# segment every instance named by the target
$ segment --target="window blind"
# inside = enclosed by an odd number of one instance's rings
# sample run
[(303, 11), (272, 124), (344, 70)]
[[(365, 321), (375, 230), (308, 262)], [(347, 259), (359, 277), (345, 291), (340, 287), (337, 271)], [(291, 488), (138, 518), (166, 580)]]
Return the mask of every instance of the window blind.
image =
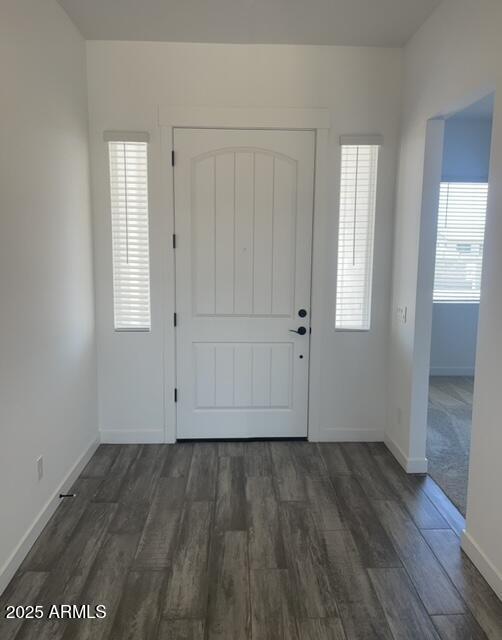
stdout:
[(149, 241), (148, 208), (148, 171), (147, 142), (113, 140), (108, 143), (109, 151), (113, 263), (114, 325), (116, 330), (151, 330), (150, 306)]
[(348, 330), (370, 330), (373, 253), (377, 172), (379, 145), (373, 144), (343, 144), (342, 148), (338, 246), (336, 305), (336, 328)]
[(479, 302), (480, 298), (483, 252), (488, 190), (488, 183), (443, 182), (440, 186), (434, 289), (433, 298), (435, 302)]

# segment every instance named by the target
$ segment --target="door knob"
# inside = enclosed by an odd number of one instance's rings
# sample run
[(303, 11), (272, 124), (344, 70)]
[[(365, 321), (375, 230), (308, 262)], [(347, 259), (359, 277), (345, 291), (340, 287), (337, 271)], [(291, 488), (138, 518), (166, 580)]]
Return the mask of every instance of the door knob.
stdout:
[(305, 335), (307, 331), (306, 327), (300, 326), (297, 330), (291, 329), (288, 331), (296, 333), (300, 335)]

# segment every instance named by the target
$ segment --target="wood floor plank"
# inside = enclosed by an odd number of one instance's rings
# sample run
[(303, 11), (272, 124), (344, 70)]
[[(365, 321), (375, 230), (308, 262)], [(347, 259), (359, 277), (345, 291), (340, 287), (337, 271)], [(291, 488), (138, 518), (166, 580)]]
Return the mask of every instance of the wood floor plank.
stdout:
[(350, 475), (352, 474), (351, 470), (343, 453), (341, 443), (318, 443), (318, 449), (322, 457), (330, 477), (340, 475)]
[(163, 620), (160, 625), (159, 631), (157, 636), (157, 640), (205, 640), (205, 624), (203, 620), (180, 620)]
[(384, 446), (384, 450), (380, 449), (376, 450), (373, 455), (377, 465), (383, 475), (397, 496), (406, 507), (412, 518), (420, 529), (434, 529), (449, 528), (449, 525), (433, 504), (417, 484), (417, 478), (407, 475), (399, 464), (388, 450)]
[(101, 485), (96, 495), (93, 500), (105, 502), (118, 502), (121, 488), (127, 473), (131, 465), (140, 453), (140, 445), (122, 445), (116, 457), (106, 476), (106, 480)]
[(80, 477), (101, 478), (107, 475), (113, 464), (119, 452), (119, 446), (111, 444), (100, 444), (82, 472)]
[(159, 570), (166, 569), (171, 566), (177, 539), (181, 508), (184, 495), (185, 482), (183, 478), (160, 478), (138, 546), (133, 566), (134, 570)]
[(79, 478), (69, 491), (76, 494), (74, 498), (64, 499), (59, 505), (54, 514), (34, 544), (21, 566), (20, 571), (46, 571), (51, 569), (65, 547), (88, 505), (90, 501), (96, 493), (101, 483), (101, 479), (91, 478)]
[(128, 533), (132, 534), (136, 533), (140, 534), (143, 530), (150, 510), (150, 502), (134, 502), (129, 504), (119, 503), (114, 517), (109, 528), (110, 533), (124, 534)]
[(161, 603), (165, 576), (164, 572), (150, 571), (141, 572), (131, 571), (128, 576), (109, 639), (110, 640), (156, 640), (157, 636)]
[(104, 605), (106, 609), (106, 617), (102, 619), (72, 621), (68, 624), (63, 640), (102, 640), (108, 638), (119, 602), (125, 581), (135, 553), (139, 538), (138, 534), (108, 534), (100, 551), (97, 556), (83, 590), (79, 598), (80, 603), (84, 603), (91, 606)]
[[(278, 442), (184, 443), (177, 445), (115, 445), (101, 449), (72, 488), (78, 497), (62, 501), (0, 601), (11, 598), (22, 604), (106, 604), (109, 613), (105, 620), (69, 620), (0, 621), (0, 639), (13, 640), (397, 640), (502, 640), (502, 604), (460, 548), (458, 533), (465, 521), (434, 482), (405, 474), (383, 444), (322, 444)], [(384, 500), (389, 487), (394, 498)]]
[(0, 598), (0, 637), (3, 640), (14, 640), (23, 622), (23, 618), (6, 619), (6, 607), (10, 605), (15, 606), (19, 606), (34, 605), (38, 604), (38, 597), (49, 574), (46, 572), (35, 572), (30, 571), (16, 575)]
[(395, 493), (380, 470), (369, 450), (364, 443), (344, 443), (340, 445), (351, 472), (356, 475), (366, 495), (371, 499), (392, 499), (396, 497)]
[(172, 445), (168, 445), (166, 449), (164, 462), (161, 474), (161, 477), (166, 477), (177, 478), (181, 477), (188, 478), (189, 471), (194, 447), (194, 445), (190, 443), (177, 443)]
[(456, 614), (465, 613), (465, 607), (458, 593), (418, 529), (409, 516), (399, 504), (393, 501), (375, 501), (373, 506), (391, 539), (429, 615), (438, 614)]
[(192, 502), (185, 505), (179, 531), (179, 540), (175, 553), (166, 593), (163, 612), (164, 616), (170, 618), (186, 618), (205, 619), (207, 611), (208, 576), (208, 554), (213, 508), (213, 503), (207, 502)]
[(246, 479), (246, 492), (249, 539), (249, 561), (251, 569), (270, 569), (285, 568), (285, 556), (282, 536), (280, 530), (279, 507), (273, 482), (271, 477), (252, 477)]
[(304, 620), (300, 622), (301, 636), (302, 640), (347, 640), (341, 623), (339, 619), (332, 618), (330, 619), (314, 619)]
[(346, 522), (352, 533), (365, 567), (398, 567), (403, 566), (387, 534), (379, 521), (371, 504), (356, 478), (351, 476), (338, 475), (331, 478), (341, 508)]
[(228, 456), (233, 457), (244, 457), (244, 442), (234, 442), (230, 441), (228, 442), (222, 442), (218, 443), (218, 457), (226, 457)]
[(292, 442), (288, 444), (289, 448), (301, 475), (312, 480), (321, 480), (327, 478), (327, 469), (317, 447), (317, 443), (303, 442)]
[(197, 501), (211, 501), (215, 499), (218, 463), (217, 456), (217, 445), (213, 443), (196, 443), (194, 447), (187, 484), (186, 493), (187, 499)]
[(305, 501), (307, 497), (304, 475), (297, 466), (290, 447), (291, 443), (283, 442), (271, 442), (270, 447), (273, 469), (273, 476), (275, 480), (280, 501)]
[(142, 445), (138, 455), (129, 468), (119, 492), (118, 501), (122, 503), (129, 504), (136, 502), (147, 502), (151, 501), (162, 469), (163, 459), (162, 455), (163, 453), (161, 446), (148, 444), (150, 445)]
[(319, 618), (338, 617), (337, 610), (330, 580), (327, 555), (324, 541), (316, 528), (307, 504), (296, 502), (285, 502), (280, 505), (281, 520), (287, 564), (295, 587), (296, 599), (296, 607), (301, 618)]
[(466, 524), (465, 519), (462, 515), (449, 499), (439, 486), (428, 476), (416, 476), (416, 482), (420, 488), (431, 501), (456, 534), (460, 537), (465, 528)]
[(290, 579), (288, 570), (260, 570), (250, 571), (252, 626), (252, 640), (299, 640), (304, 637), (299, 635), (295, 613), (295, 605), (290, 593)]
[(391, 454), (389, 450), (384, 442), (368, 442), (364, 443), (366, 447), (369, 451), (372, 456), (381, 455), (387, 453)]
[(431, 620), (415, 592), (411, 583), (404, 569), (369, 569), (370, 578), (383, 608), (395, 640), (440, 640), (436, 632)]
[[(90, 503), (84, 513), (76, 529), (64, 549), (60, 550), (60, 555), (44, 585), (39, 604), (49, 607), (53, 604), (77, 603), (92, 566), (100, 550), (108, 528), (116, 509), (116, 505), (108, 503)], [(15, 640), (60, 640), (64, 634), (68, 621), (54, 618), (49, 620), (43, 619), (24, 622)]]
[(64, 549), (60, 551), (60, 555), (51, 572), (50, 577), (45, 585), (44, 592), (45, 596), (50, 595), (55, 603), (59, 602), (56, 596), (63, 596), (67, 599), (61, 602), (73, 601), (79, 595), (84, 585), (90, 570), (100, 550), (110, 524), (116, 511), (117, 505), (108, 503), (91, 503), (84, 513), (73, 535)]
[(160, 507), (171, 509), (180, 509), (184, 505), (186, 481), (183, 477), (170, 478), (160, 477), (157, 483), (153, 499), (158, 502)]
[(375, 614), (367, 618), (368, 612), (367, 604), (359, 602), (351, 602), (349, 603), (340, 603), (338, 607), (347, 640), (395, 640), (394, 636), (391, 631), (381, 605), (378, 605), (382, 611), (379, 617)]
[(441, 615), (437, 616), (433, 616), (432, 619), (437, 629), (442, 640), (487, 640), (487, 636), (479, 626), (475, 620), (469, 615), (454, 615), (444, 616)]
[(216, 545), (220, 550), (212, 564), (217, 567), (213, 576), (212, 591), (209, 603), (208, 625), (209, 629), (208, 640), (249, 640), (251, 636), (249, 594), (249, 566), (247, 560), (247, 533), (239, 531), (227, 531), (221, 534), (221, 544)]
[(346, 632), (348, 640), (392, 640), (392, 635), (382, 608), (377, 598), (350, 531), (349, 530), (323, 532), (328, 556), (331, 582), (334, 594)]
[(244, 456), (245, 477), (260, 477), (264, 476), (269, 477), (273, 475), (272, 468), (272, 462), (269, 443), (265, 442), (251, 442), (246, 444)]
[(246, 513), (244, 465), (243, 457), (231, 457), (225, 456), (219, 458), (216, 503), (215, 528), (219, 530), (247, 530)]
[(500, 639), (502, 635), (502, 602), (500, 601), (468, 557), (462, 552), (459, 539), (452, 531), (439, 530), (433, 531), (423, 531), (424, 536), (479, 624), (490, 640)]
[(346, 528), (337, 499), (335, 492), (330, 482), (326, 479), (314, 480), (306, 478), (306, 488), (309, 506), (316, 525), (320, 531), (339, 530)]

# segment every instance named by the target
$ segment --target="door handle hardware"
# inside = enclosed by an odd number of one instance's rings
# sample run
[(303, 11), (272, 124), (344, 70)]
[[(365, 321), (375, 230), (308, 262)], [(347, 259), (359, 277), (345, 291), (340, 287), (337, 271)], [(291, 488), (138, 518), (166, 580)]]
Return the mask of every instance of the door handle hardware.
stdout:
[(307, 316), (307, 310), (302, 308), (298, 312), (299, 317), (303, 318)]
[(295, 329), (291, 329), (288, 331), (296, 333), (300, 335), (304, 335), (307, 333), (307, 329), (305, 327), (301, 326), (296, 330)]

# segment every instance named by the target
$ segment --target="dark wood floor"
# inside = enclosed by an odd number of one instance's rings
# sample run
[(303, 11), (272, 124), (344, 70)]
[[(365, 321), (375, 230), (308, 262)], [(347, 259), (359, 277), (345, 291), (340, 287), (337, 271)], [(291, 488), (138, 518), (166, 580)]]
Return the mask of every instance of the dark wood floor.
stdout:
[(458, 535), (463, 526), (463, 519), (430, 478), (407, 477), (383, 445), (278, 442), (123, 446), (101, 445), (75, 485), (76, 497), (61, 504), (1, 600), (2, 611), (6, 604), (105, 604), (109, 615), (103, 620), (69, 621), (53, 620), (22, 621), (0, 620), (1, 640), (109, 639), (114, 640), (245, 640), (460, 639), (502, 639), (502, 605), (460, 549)]

